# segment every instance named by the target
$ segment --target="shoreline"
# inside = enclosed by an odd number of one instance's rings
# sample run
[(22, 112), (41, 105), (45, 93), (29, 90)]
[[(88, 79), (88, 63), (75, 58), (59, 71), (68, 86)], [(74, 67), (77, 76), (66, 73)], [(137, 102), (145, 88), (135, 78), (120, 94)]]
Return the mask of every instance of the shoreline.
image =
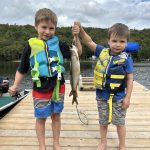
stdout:
[[(134, 67), (150, 67), (150, 62), (135, 62), (133, 63)], [(80, 62), (85, 63), (89, 62), (92, 63), (96, 63), (96, 61), (88, 60), (80, 60)], [(19, 60), (16, 60), (12, 61), (7, 61), (10, 62), (18, 63), (21, 61)], [(67, 60), (66, 60), (63, 62), (71, 62)]]

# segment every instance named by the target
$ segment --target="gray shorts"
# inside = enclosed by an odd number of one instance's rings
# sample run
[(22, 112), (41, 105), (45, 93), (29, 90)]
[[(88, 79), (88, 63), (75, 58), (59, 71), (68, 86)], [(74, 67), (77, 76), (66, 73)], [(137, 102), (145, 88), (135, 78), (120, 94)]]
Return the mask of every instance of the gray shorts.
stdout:
[[(122, 107), (122, 100), (118, 101), (113, 102), (112, 107), (113, 107), (112, 110), (112, 124), (119, 126), (121, 126), (125, 125), (126, 110), (128, 110), (123, 108)], [(108, 125), (109, 109), (109, 103), (108, 105), (107, 101), (105, 101), (99, 98), (95, 98), (97, 99), (97, 104), (99, 116), (99, 124), (102, 125)]]

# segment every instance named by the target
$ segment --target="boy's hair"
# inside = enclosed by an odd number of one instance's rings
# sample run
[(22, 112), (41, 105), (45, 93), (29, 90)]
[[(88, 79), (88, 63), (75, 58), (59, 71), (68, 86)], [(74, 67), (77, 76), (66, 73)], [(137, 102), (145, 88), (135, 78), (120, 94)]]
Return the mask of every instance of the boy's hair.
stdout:
[(44, 8), (40, 9), (36, 12), (35, 17), (35, 26), (36, 26), (42, 21), (51, 21), (56, 27), (57, 25), (57, 17), (55, 13), (51, 10), (47, 8)]
[(130, 35), (130, 31), (128, 27), (129, 26), (124, 25), (126, 24), (118, 23), (117, 23), (115, 24), (109, 28), (108, 33), (108, 39), (110, 39), (110, 36), (113, 34), (117, 35), (115, 36), (123, 37), (127, 38), (128, 41)]

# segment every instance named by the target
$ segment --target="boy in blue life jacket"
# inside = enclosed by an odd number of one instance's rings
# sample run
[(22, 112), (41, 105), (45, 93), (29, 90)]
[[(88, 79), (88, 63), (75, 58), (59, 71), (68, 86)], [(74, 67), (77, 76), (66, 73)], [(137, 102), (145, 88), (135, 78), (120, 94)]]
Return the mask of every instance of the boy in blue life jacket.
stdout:
[(72, 27), (75, 28), (80, 27), (80, 36), (84, 44), (92, 50), (98, 58), (98, 60), (94, 70), (94, 84), (96, 88), (96, 97), (99, 116), (100, 130), (101, 139), (98, 146), (97, 150), (105, 150), (107, 146), (107, 138), (106, 138), (108, 126), (109, 123), (116, 125), (119, 139), (119, 150), (125, 150), (125, 137), (126, 133), (125, 126), (125, 121), (126, 111), (130, 104), (130, 100), (133, 84), (133, 63), (131, 57), (123, 50), (126, 48), (128, 39), (130, 34), (130, 32), (127, 26), (123, 24), (119, 23), (114, 24), (113, 26), (109, 28), (108, 33), (108, 44), (110, 48), (106, 48), (93, 42), (91, 38), (85, 31), (79, 22), (75, 22), (77, 23)]
[[(34, 105), (34, 114), (36, 118), (36, 131), (39, 144), (39, 150), (46, 150), (45, 141), (45, 124), (47, 117), (51, 116), (52, 122), (53, 140), (53, 144), (54, 150), (61, 150), (61, 147), (59, 141), (61, 124), (61, 120), (60, 115), (63, 109), (64, 104), (65, 82), (63, 74), (65, 73), (65, 69), (63, 65), (63, 58), (70, 58), (71, 56), (70, 52), (69, 47), (65, 42), (60, 42), (58, 38), (55, 34), (57, 23), (57, 17), (55, 13), (49, 9), (44, 8), (37, 11), (35, 15), (35, 28), (38, 34), (38, 37), (29, 39), (23, 51), (21, 62), (16, 72), (14, 84), (9, 89), (9, 94), (14, 95), (18, 87), (25, 74), (28, 72), (29, 68), (31, 68), (31, 74), (33, 82), (33, 89), (32, 93)], [(79, 56), (82, 52), (82, 48), (79, 40), (77, 36), (77, 45)], [(77, 35), (80, 32), (78, 27), (77, 30), (73, 30), (72, 33)]]

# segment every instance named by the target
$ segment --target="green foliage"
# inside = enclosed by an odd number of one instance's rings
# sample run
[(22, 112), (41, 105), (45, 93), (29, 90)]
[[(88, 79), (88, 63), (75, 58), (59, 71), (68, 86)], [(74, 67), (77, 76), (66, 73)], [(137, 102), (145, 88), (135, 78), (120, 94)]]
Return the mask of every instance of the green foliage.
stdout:
[[(23, 25), (25, 26), (19, 25), (0, 24), (0, 58), (2, 61), (6, 60), (4, 61), (19, 59), (21, 55), (23, 49), (29, 38), (38, 36), (33, 26), (29, 25)], [(141, 30), (131, 30), (131, 34), (130, 41), (134, 41), (139, 42), (141, 46), (141, 50), (137, 52), (132, 54), (133, 58), (138, 61), (145, 59), (150, 59), (150, 39), (149, 37), (150, 33), (150, 29), (145, 29)], [(103, 29), (97, 28), (87, 27), (89, 28), (85, 28), (86, 31), (91, 37), (95, 43), (100, 44), (106, 46), (107, 44), (107, 29)], [(58, 27), (56, 31), (56, 35), (58, 35), (59, 39), (66, 42), (70, 45), (72, 44), (72, 38), (71, 27)], [(82, 59), (86, 59), (92, 56), (93, 52), (84, 45), (82, 45), (83, 47), (83, 54), (81, 57)]]

